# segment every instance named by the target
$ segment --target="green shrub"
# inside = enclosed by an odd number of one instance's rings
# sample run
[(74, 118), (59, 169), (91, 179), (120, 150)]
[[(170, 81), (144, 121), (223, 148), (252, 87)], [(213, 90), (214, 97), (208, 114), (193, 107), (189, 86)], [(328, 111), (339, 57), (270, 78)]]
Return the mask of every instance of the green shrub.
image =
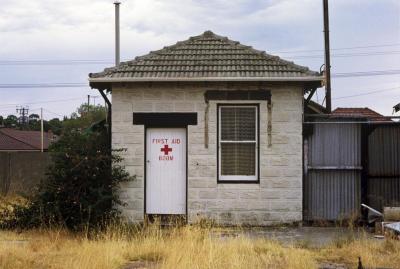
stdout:
[(124, 169), (121, 165), (122, 158), (117, 154), (111, 154), (108, 146), (108, 142), (105, 127), (95, 132), (86, 132), (68, 131), (55, 143), (50, 148), (53, 163), (49, 166), (45, 179), (39, 185), (33, 195), (27, 198), (29, 202), (23, 206), (16, 204), (9, 206), (13, 210), (3, 210), (0, 214), (0, 226), (4, 228), (29, 228), (41, 226), (63, 226), (72, 230), (79, 230), (96, 227), (119, 215), (116, 205), (122, 205), (117, 194), (121, 182), (128, 181), (134, 179)]

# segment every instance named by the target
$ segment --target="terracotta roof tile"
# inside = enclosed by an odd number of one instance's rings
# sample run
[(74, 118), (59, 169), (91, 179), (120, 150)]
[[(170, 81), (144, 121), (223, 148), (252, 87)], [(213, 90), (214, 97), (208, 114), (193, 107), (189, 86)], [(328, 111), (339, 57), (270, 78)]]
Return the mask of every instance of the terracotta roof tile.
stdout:
[[(26, 131), (7, 128), (0, 128), (0, 150), (41, 150), (41, 138), (40, 131)], [(48, 133), (44, 133), (44, 150), (47, 150), (52, 138), (52, 134)]]
[(390, 122), (391, 120), (387, 118), (375, 111), (367, 107), (363, 108), (346, 108), (338, 107), (340, 108), (336, 108), (332, 113), (334, 115), (338, 115), (346, 117), (360, 117), (365, 118), (371, 121), (382, 122)]

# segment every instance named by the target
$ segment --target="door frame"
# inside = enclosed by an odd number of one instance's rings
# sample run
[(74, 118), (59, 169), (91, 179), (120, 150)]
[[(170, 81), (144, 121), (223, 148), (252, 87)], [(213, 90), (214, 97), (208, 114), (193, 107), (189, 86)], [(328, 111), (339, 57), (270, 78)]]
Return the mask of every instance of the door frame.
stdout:
[(185, 202), (185, 214), (179, 216), (184, 216), (185, 218), (185, 222), (188, 223), (188, 129), (187, 125), (179, 126), (165, 126), (145, 125), (144, 128), (144, 182), (144, 189), (143, 187), (144, 195), (144, 206), (143, 213), (145, 218), (147, 216), (146, 207), (146, 203), (147, 199), (146, 195), (147, 187), (147, 137), (147, 130), (148, 128), (175, 129), (185, 129), (186, 141), (186, 147), (185, 174), (186, 194), (185, 192), (186, 197)]

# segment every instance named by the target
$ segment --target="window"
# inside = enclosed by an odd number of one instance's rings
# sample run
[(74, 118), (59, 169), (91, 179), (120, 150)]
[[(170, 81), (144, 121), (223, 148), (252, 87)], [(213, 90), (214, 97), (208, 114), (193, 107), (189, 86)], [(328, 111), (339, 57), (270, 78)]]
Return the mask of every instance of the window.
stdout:
[(219, 182), (239, 182), (243, 181), (248, 182), (258, 182), (258, 105), (219, 105), (218, 108), (218, 138)]

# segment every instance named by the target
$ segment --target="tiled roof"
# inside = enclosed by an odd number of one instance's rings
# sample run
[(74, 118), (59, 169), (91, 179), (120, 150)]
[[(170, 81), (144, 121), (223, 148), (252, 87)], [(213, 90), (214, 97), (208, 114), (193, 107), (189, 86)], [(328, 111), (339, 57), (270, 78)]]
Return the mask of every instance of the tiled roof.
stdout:
[[(40, 131), (25, 131), (8, 128), (0, 128), (0, 150), (41, 150), (41, 136)], [(52, 138), (52, 134), (44, 132), (44, 150), (47, 150)]]
[(380, 122), (390, 122), (391, 120), (387, 118), (375, 111), (367, 107), (363, 108), (344, 108), (338, 107), (340, 108), (336, 108), (332, 113), (333, 115), (345, 117), (358, 117), (365, 118), (371, 121)]
[(274, 78), (277, 80), (295, 80), (301, 78), (304, 80), (317, 81), (322, 79), (318, 72), (311, 71), (306, 67), (300, 66), (293, 63), (268, 54), (263, 51), (259, 51), (224, 37), (215, 34), (210, 31), (206, 31), (201, 35), (193, 37), (162, 49), (120, 64), (118, 67), (107, 68), (102, 72), (89, 74), (90, 82), (103, 82), (102, 80), (110, 79), (114, 81), (138, 80), (143, 81), (150, 80), (182, 80), (194, 78), (209, 78), (217, 80), (227, 78), (239, 79), (242, 78)]

